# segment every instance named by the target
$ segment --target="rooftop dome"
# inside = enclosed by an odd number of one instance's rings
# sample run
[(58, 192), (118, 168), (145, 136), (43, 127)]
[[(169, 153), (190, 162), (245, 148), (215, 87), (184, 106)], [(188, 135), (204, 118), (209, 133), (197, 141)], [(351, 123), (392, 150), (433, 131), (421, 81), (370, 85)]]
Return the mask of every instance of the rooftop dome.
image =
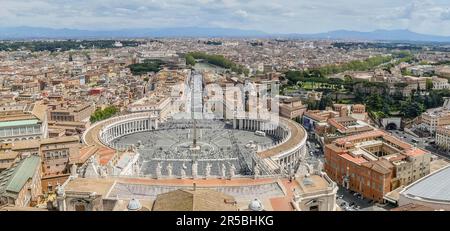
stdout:
[(262, 204), (260, 200), (259, 199), (255, 199), (251, 201), (249, 205), (249, 209), (253, 211), (262, 211), (264, 209)]
[(133, 199), (129, 201), (127, 208), (130, 211), (136, 211), (141, 209), (142, 207), (139, 201), (139, 200), (133, 198)]

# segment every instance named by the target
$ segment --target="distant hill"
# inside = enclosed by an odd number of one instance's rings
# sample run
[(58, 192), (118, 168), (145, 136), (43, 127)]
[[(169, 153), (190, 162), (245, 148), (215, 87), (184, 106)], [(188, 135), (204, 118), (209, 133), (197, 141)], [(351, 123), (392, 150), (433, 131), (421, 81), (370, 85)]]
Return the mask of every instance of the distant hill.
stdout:
[(324, 33), (310, 34), (271, 34), (255, 30), (247, 30), (224, 28), (211, 28), (191, 27), (169, 28), (152, 29), (148, 28), (140, 29), (129, 29), (102, 31), (96, 30), (60, 29), (55, 29), (39, 27), (9, 27), (7, 28), (0, 28), (0, 39), (40, 39), (51, 38), (55, 39), (82, 38), (133, 38), (156, 37), (256, 37), (280, 37), (291, 38), (349, 40), (372, 40), (395, 41), (441, 42), (450, 42), (450, 37), (421, 34), (406, 30), (377, 30), (370, 32), (364, 32), (344, 30), (337, 30)]
[(310, 39), (314, 38), (321, 39), (328, 39), (367, 40), (373, 40), (396, 41), (408, 41), (431, 42), (450, 42), (450, 37), (430, 35), (416, 33), (408, 30), (377, 30), (370, 32), (365, 32), (342, 30), (335, 30), (337, 31), (326, 32), (328, 33), (306, 34), (291, 34), (286, 36), (293, 37)]

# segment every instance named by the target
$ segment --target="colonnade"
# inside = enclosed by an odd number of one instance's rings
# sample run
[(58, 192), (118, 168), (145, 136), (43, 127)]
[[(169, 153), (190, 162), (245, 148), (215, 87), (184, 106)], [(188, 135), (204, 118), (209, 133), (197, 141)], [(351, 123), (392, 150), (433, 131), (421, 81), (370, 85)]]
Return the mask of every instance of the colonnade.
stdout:
[(253, 131), (262, 131), (271, 136), (278, 138), (282, 140), (290, 135), (290, 133), (289, 129), (282, 127), (284, 126), (280, 123), (276, 124), (269, 121), (264, 121), (252, 119), (234, 119), (233, 122), (233, 128), (235, 129)]
[(29, 126), (18, 126), (1, 128), (0, 131), (0, 142), (10, 142), (14, 141), (25, 140), (38, 139), (43, 137), (44, 132), (41, 126), (42, 125), (31, 125)]
[(111, 141), (120, 137), (130, 134), (134, 133), (154, 130), (158, 129), (158, 121), (153, 118), (133, 118), (127, 120), (116, 122), (104, 127), (101, 132), (101, 140), (104, 144), (109, 145)]
[[(307, 152), (306, 141), (307, 135), (303, 128), (295, 124), (295, 126), (283, 123), (294, 123), (296, 122), (280, 120), (276, 123), (269, 121), (258, 120), (252, 119), (245, 118), (241, 119), (233, 119), (233, 129), (256, 131), (260, 131), (264, 132), (268, 135), (280, 139), (277, 143), (271, 146), (258, 147), (258, 152), (270, 152), (285, 143), (289, 142), (290, 144), (286, 145), (286, 149), (282, 148), (270, 157), (278, 166), (286, 168), (290, 167), (294, 167), (303, 159)], [(296, 133), (299, 137), (292, 137), (292, 133), (291, 129), (299, 129)]]

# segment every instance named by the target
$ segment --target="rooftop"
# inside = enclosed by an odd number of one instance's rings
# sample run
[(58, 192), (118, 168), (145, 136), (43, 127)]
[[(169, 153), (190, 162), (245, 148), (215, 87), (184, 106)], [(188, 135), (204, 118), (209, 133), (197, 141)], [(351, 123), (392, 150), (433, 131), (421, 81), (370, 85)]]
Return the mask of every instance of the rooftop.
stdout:
[(220, 192), (214, 190), (204, 189), (195, 189), (193, 190), (180, 189), (166, 193), (159, 194), (156, 199), (153, 207), (153, 211), (236, 211), (237, 209), (236, 205), (234, 204), (235, 200), (233, 197)]
[(312, 175), (308, 177), (303, 177), (297, 180), (297, 184), (298, 183), (300, 187), (300, 191), (303, 193), (311, 193), (320, 191), (325, 190), (330, 186), (330, 182), (329, 182), (324, 178), (322, 176), (316, 175)]
[(447, 179), (450, 179), (450, 166), (447, 166), (438, 171), (430, 174), (419, 180), (407, 187), (400, 193), (408, 197), (419, 199), (435, 201), (439, 201), (447, 203), (450, 203), (450, 181)]
[(19, 193), (27, 181), (32, 178), (36, 170), (40, 164), (40, 157), (32, 155), (27, 158), (22, 160), (16, 165), (0, 173), (0, 194), (11, 192), (12, 193)]
[(277, 146), (261, 152), (257, 154), (261, 157), (264, 158), (270, 157), (291, 149), (300, 142), (304, 139), (305, 139), (307, 135), (305, 129), (297, 123), (291, 120), (286, 119), (280, 117), (280, 120), (288, 126), (291, 132), (291, 135), (289, 139), (280, 145)]
[(27, 119), (29, 120), (24, 120), (10, 121), (0, 122), (0, 128), (3, 127), (14, 127), (18, 126), (33, 125), (37, 124), (40, 121), (36, 119)]

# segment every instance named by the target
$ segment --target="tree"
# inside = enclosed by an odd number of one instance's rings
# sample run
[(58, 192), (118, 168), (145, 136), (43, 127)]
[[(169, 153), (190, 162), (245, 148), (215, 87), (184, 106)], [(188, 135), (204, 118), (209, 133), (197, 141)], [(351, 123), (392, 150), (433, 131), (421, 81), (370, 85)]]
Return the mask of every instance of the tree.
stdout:
[(333, 102), (332, 98), (331, 97), (327, 95), (328, 96), (323, 96), (319, 102), (318, 107), (319, 110), (325, 110), (326, 108), (327, 107), (332, 106)]
[(186, 62), (186, 64), (191, 66), (195, 66), (196, 62), (194, 57), (192, 55), (188, 54), (185, 56)]
[(379, 94), (372, 94), (366, 98), (366, 103), (369, 109), (376, 111), (381, 111), (383, 108), (384, 102), (382, 98)]
[(143, 63), (129, 65), (128, 67), (129, 67), (133, 75), (140, 75), (145, 74), (149, 72), (158, 72), (162, 69), (162, 65), (165, 63), (161, 60), (154, 59), (156, 60), (145, 59)]
[(414, 101), (413, 102), (410, 98), (408, 101), (402, 101), (400, 109), (401, 111), (406, 118), (414, 118), (418, 116), (423, 112), (425, 111), (424, 105), (421, 103)]
[(427, 92), (431, 91), (433, 88), (433, 83), (432, 79), (427, 79), (426, 82), (426, 88)]
[(111, 117), (115, 115), (118, 111), (118, 109), (114, 106), (109, 106), (102, 110), (100, 108), (95, 111), (91, 116), (90, 118), (90, 122), (92, 123), (106, 119)]

